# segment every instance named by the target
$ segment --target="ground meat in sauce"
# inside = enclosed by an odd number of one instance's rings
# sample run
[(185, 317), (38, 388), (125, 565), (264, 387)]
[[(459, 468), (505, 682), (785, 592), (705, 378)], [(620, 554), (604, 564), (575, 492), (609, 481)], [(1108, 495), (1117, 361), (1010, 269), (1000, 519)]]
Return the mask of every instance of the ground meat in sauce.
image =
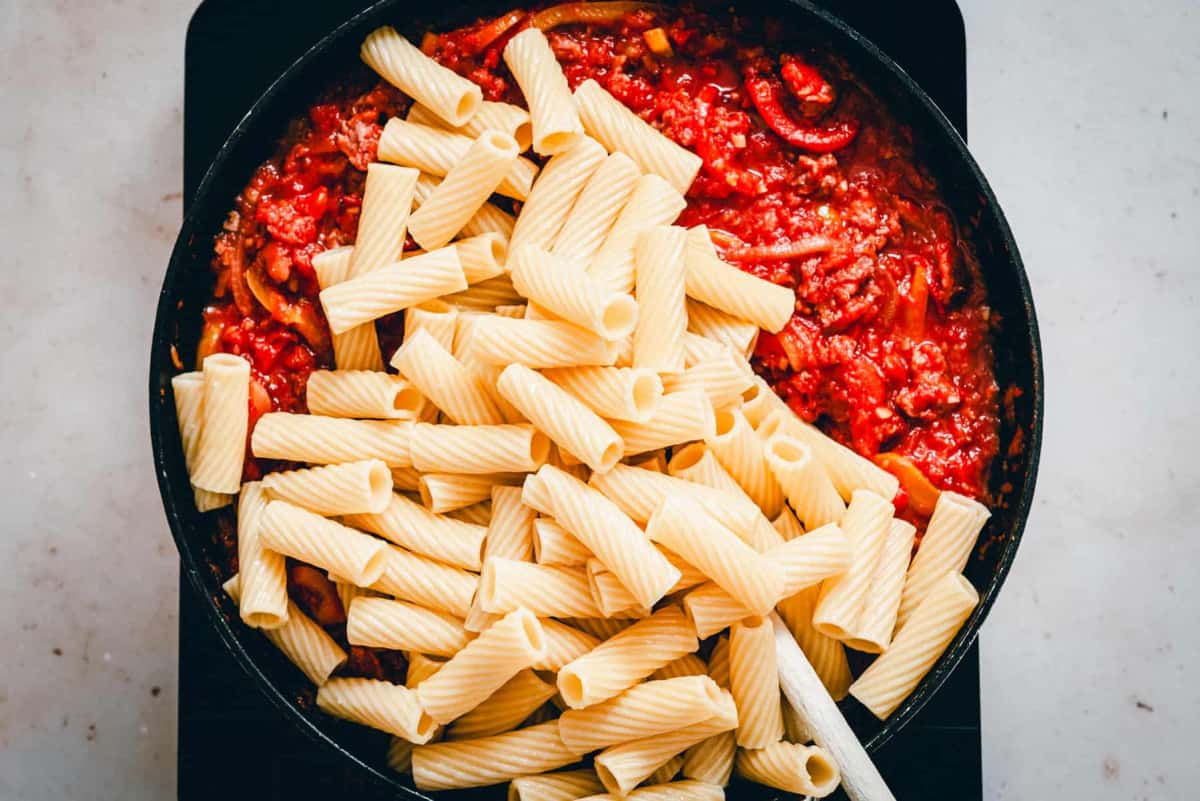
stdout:
[[(796, 290), (796, 313), (782, 332), (759, 336), (754, 366), (799, 415), (869, 458), (885, 451), (905, 457), (937, 487), (986, 499), (988, 468), (998, 449), (998, 391), (993, 377), (989, 310), (976, 264), (967, 256), (933, 182), (914, 161), (911, 136), (832, 54), (777, 49), (779, 31), (756, 29), (751, 21), (714, 18), (690, 11), (641, 10), (612, 23), (558, 26), (547, 35), (572, 88), (590, 77), (669, 137), (701, 155), (703, 164), (678, 225), (707, 224), (723, 257), (749, 273)], [(276, 157), (258, 168), (215, 241), (213, 265), (217, 278), (213, 301), (205, 311), (199, 357), (218, 350), (243, 355), (252, 365), (251, 423), (268, 410), (305, 412), (304, 389), (310, 371), (331, 366), (331, 348), (311, 261), (314, 253), (355, 241), (364, 177), (386, 119), (405, 113), (409, 101), (384, 82), (357, 78), (328, 92), (288, 132)], [(436, 59), (480, 85), (487, 99), (523, 103), (500, 55), (509, 38), (529, 23), (526, 15), (516, 12), (427, 39), (423, 46)], [(388, 653), (353, 648), (350, 674), (395, 676), (404, 663)], [(306, 589), (291, 585), (294, 598), (310, 611), (332, 591), (308, 575)], [(654, 27), (664, 28), (675, 54), (665, 59), (652, 53), (641, 34)], [(247, 479), (276, 466), (247, 458)], [(386, 337), (399, 321), (384, 320), (380, 332)], [(344, 638), (340, 623), (329, 629)], [(896, 504), (905, 513), (903, 491)]]

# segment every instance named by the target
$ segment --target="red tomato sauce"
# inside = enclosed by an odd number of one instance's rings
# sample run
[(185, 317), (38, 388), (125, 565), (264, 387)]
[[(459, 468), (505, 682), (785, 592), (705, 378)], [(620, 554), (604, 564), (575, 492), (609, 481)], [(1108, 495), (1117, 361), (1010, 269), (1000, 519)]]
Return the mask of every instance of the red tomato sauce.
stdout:
[[(780, 334), (761, 334), (754, 355), (755, 367), (799, 415), (869, 458), (889, 451), (916, 466), (936, 487), (986, 498), (988, 468), (998, 449), (998, 392), (992, 370), (991, 317), (977, 265), (965, 250), (934, 182), (915, 161), (911, 136), (832, 54), (782, 49), (782, 32), (749, 20), (712, 18), (691, 11), (639, 10), (581, 23), (574, 8), (540, 12), (539, 23), (558, 18), (548, 37), (572, 87), (592, 77), (647, 121), (704, 159), (679, 225), (707, 224), (723, 257), (747, 272), (796, 290), (796, 313)], [(219, 350), (244, 355), (252, 364), (251, 422), (268, 410), (304, 411), (304, 386), (310, 371), (331, 365), (329, 337), (310, 260), (315, 253), (354, 241), (365, 171), (387, 118), (404, 113), (409, 101), (383, 82), (336, 88), (293, 124), (275, 157), (262, 166), (240, 196), (215, 246), (216, 291), (206, 317), (199, 356)], [(483, 87), (485, 98), (523, 103), (500, 55), (510, 37), (531, 23), (531, 15), (516, 11), (423, 41), (426, 52)], [(650, 49), (645, 32), (656, 28), (666, 35), (671, 55)], [(253, 459), (247, 459), (248, 478), (260, 471)]]

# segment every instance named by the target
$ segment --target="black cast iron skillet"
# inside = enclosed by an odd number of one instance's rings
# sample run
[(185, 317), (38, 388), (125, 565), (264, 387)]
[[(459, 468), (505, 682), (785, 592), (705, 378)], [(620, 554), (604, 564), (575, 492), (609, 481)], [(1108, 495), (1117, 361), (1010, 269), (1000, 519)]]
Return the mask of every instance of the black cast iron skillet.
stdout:
[[(307, 734), (402, 793), (422, 797), (384, 764), (385, 737), (327, 716), (314, 708), (309, 682), (262, 637), (239, 623), (235, 607), (219, 588), (224, 550), (214, 517), (195, 511), (180, 444), (169, 379), (176, 373), (171, 348), (190, 360), (200, 330), (200, 310), (210, 297), (212, 240), (237, 196), (259, 164), (271, 156), (290, 119), (299, 115), (312, 103), (314, 88), (357, 63), (358, 46), (365, 34), (380, 24), (391, 24), (416, 41), (427, 30), (447, 30), (508, 9), (511, 3), (476, 0), (416, 11), (399, 0), (383, 0), (337, 28), (290, 67), (257, 101), (220, 149), (202, 181), (175, 244), (160, 295), (151, 351), (149, 393), (152, 448), (164, 507), (188, 579), (206, 599), (211, 620), (228, 649), (266, 695)], [(858, 77), (879, 96), (898, 120), (912, 127), (920, 161), (938, 178), (946, 202), (960, 224), (960, 236), (981, 262), (990, 305), (1001, 321), (995, 336), (996, 376), (1005, 398), (1000, 455), (992, 469), (993, 516), (965, 573), (981, 592), (981, 603), (943, 656), (910, 697), (888, 720), (881, 723), (852, 699), (843, 704), (847, 718), (872, 752), (907, 724), (941, 686), (971, 646), (1011, 566), (1031, 506), (1040, 448), (1043, 401), (1042, 355), (1031, 292), (1016, 244), (995, 196), (958, 134), (927, 95), (885, 54), (838, 19), (803, 0), (751, 0), (737, 4), (738, 13), (780, 19), (802, 33), (800, 44), (823, 46), (845, 58)], [(744, 790), (765, 799), (778, 793), (746, 786)], [(494, 787), (468, 793), (495, 798)]]

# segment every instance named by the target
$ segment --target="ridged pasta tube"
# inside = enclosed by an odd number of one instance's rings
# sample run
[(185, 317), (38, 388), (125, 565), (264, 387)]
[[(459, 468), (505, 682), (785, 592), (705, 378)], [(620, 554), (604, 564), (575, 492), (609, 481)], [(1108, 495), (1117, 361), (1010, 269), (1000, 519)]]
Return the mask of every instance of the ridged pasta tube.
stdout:
[(627, 741), (667, 733), (709, 719), (721, 712), (722, 694), (720, 689), (706, 674), (653, 681), (639, 684), (604, 702), (582, 709), (565, 711), (559, 719), (561, 737), (566, 746), (582, 754)]
[(491, 490), (492, 516), (489, 522), (484, 548), (485, 558), (498, 557), (521, 561), (528, 561), (535, 555), (532, 538), (536, 512), (521, 502), (522, 487), (494, 486)]
[(370, 647), (411, 651), (438, 656), (453, 656), (470, 642), (472, 636), (464, 629), (462, 620), (447, 614), (411, 603), (381, 598), (361, 597), (353, 600), (347, 612), (346, 636), (349, 644)]
[(540, 707), (556, 694), (555, 686), (539, 678), (532, 670), (525, 669), (520, 671), (479, 705), (456, 720), (447, 732), (447, 740), (457, 740), (496, 735), (516, 728)]
[(827, 524), (840, 522), (846, 514), (846, 507), (826, 471), (810, 448), (802, 442), (781, 432), (773, 435), (765, 444), (766, 460), (772, 474), (778, 482), (792, 507), (807, 528), (816, 528)]
[(542, 622), (546, 640), (546, 650), (543, 656), (531, 666), (535, 670), (557, 672), (564, 666), (592, 650), (601, 643), (599, 638), (574, 627), (550, 618), (544, 618)]
[(318, 707), (328, 714), (382, 731), (415, 743), (425, 743), (431, 738), (436, 727), (432, 719), (422, 709), (415, 692), (403, 686), (380, 680), (364, 678), (332, 678), (319, 688), (316, 699)]
[(908, 696), (945, 650), (978, 603), (978, 593), (967, 579), (957, 573), (947, 573), (933, 585), (893, 640), (887, 651), (875, 660), (850, 687), (850, 693), (881, 719), (886, 719)]
[(813, 798), (823, 798), (836, 790), (841, 779), (840, 771), (829, 753), (818, 746), (806, 746), (779, 741), (758, 749), (741, 751), (737, 758), (737, 771), (740, 776), (770, 787)]
[(534, 184), (515, 224), (510, 241), (510, 250), (514, 252), (525, 246), (537, 246), (548, 250), (552, 248), (574, 205), (583, 188), (605, 159), (604, 148), (591, 139), (583, 137), (579, 142), (549, 160)]
[(707, 676), (707, 666), (704, 660), (696, 654), (686, 654), (656, 671), (650, 678), (656, 681), (687, 676)]
[(287, 572), (285, 558), (280, 554), (264, 548), (261, 538), (261, 523), (268, 499), (260, 482), (248, 482), (243, 485), (238, 499), (237, 520), (237, 548), (239, 567), (239, 614), (245, 625), (262, 629), (276, 629), (288, 623)]
[(695, 389), (705, 392), (715, 410), (740, 403), (743, 393), (753, 385), (755, 377), (745, 358), (724, 347), (721, 353), (691, 366), (676, 375), (668, 376), (664, 383), (667, 392), (679, 392)]
[(418, 423), (414, 428), (411, 444), (411, 452), (414, 467), (423, 472), (478, 474), (534, 471), (544, 464), (549, 454), (549, 439), (539, 430), (528, 424), (474, 425), (441, 425)]
[(643, 618), (650, 615), (650, 607), (639, 604), (636, 598), (625, 585), (598, 560), (592, 558), (587, 560), (585, 567), (593, 600), (604, 617), (622, 617)]
[(467, 285), (457, 250), (454, 246), (449, 246), (382, 267), (368, 274), (351, 279), (321, 291), (320, 298), (332, 332), (338, 333), (398, 311), (427, 302), (441, 296), (465, 290)]
[(475, 284), (502, 275), (505, 271), (505, 266), (508, 256), (507, 238), (496, 232), (487, 232), (459, 240), (454, 244), (458, 251), (468, 285)]
[(541, 155), (552, 155), (563, 152), (578, 142), (584, 135), (578, 112), (565, 76), (543, 32), (532, 26), (514, 36), (504, 48), (503, 58), (525, 97), (532, 121), (532, 145), (535, 152)]
[(571, 263), (562, 261), (538, 245), (524, 245), (514, 250), (510, 264), (514, 288), (527, 298), (562, 319), (575, 324), (610, 341), (621, 339), (632, 333), (638, 319), (639, 305), (630, 294), (614, 292)]
[[(199, 370), (174, 376), (171, 381), (185, 465), (189, 476), (194, 472), (203, 415), (203, 375)], [(193, 495), (197, 510), (203, 512), (229, 505), (233, 500), (233, 495), (228, 493), (215, 493), (193, 486)]]
[(991, 514), (986, 507), (970, 498), (950, 491), (944, 491), (939, 494), (934, 511), (906, 577), (897, 618), (897, 631), (901, 628), (932, 586), (947, 572), (962, 572), (981, 532)]
[(401, 259), (416, 182), (421, 172), (412, 168), (379, 163), (368, 164), (354, 249), (350, 257), (346, 278), (352, 278), (366, 274)]
[(742, 412), (757, 433), (764, 422), (770, 415), (777, 411), (781, 411), (795, 418), (795, 415), (787, 405), (761, 377), (756, 377), (752, 388), (743, 394)]
[(388, 767), (395, 772), (405, 774), (411, 773), (412, 750), (416, 747), (413, 743), (398, 737), (392, 736), (389, 741), (388, 749), (385, 758)]
[(450, 613), (456, 617), (465, 618), (470, 610), (471, 601), (479, 582), (477, 575), (399, 548), (388, 547), (385, 552), (385, 568), (383, 576), (371, 588), (398, 598)]
[[(515, 223), (515, 217), (492, 203), (485, 203), (464, 226), (461, 233), (463, 237), (473, 237), (494, 232), (506, 240), (511, 236)], [(433, 175), (423, 173), (418, 180), (414, 194), (414, 208), (419, 206), (432, 192), (441, 179)]]
[[(379, 142), (377, 156), (379, 160), (414, 167), (429, 175), (444, 177), (464, 158), (474, 139), (454, 132), (415, 124), (394, 117), (386, 124)], [(528, 197), (538, 171), (537, 166), (530, 160), (522, 157), (517, 159), (495, 190), (499, 194), (523, 201)], [(419, 181), (415, 197), (418, 208), (427, 201), (433, 189), (427, 183), (423, 188)], [(470, 236), (483, 231), (474, 231), (471, 226), (464, 226), (464, 234)], [(480, 221), (477, 215), (472, 221)]]
[[(327, 681), (332, 673), (347, 661), (348, 656), (326, 631), (289, 600), (287, 604), (287, 622), (278, 628), (262, 630), (267, 639), (281, 651), (311, 682), (319, 687)], [(240, 603), (240, 575), (235, 575), (221, 586), (235, 603)]]
[(481, 567), (483, 542), (486, 535), (486, 527), (463, 522), (431, 511), (400, 494), (393, 493), (385, 509), (378, 514), (351, 514), (343, 517), (347, 525), (366, 530), (414, 552), (456, 567), (477, 571)]
[(405, 680), (405, 686), (414, 690), (421, 682), (435, 674), (446, 664), (446, 660), (433, 658), (418, 652), (408, 652), (408, 665)]
[(867, 490), (855, 490), (841, 526), (842, 530), (851, 544), (853, 555), (851, 563), (844, 572), (825, 580), (822, 584), (819, 599), (813, 615), (813, 626), (827, 636), (842, 640), (852, 639), (883, 545), (889, 532), (894, 509), (888, 501)]
[(410, 467), (409, 443), (413, 424), (407, 421), (383, 421), (351, 420), (271, 411), (258, 420), (251, 438), (252, 451), (255, 457), (322, 464), (332, 464), (364, 459), (379, 459), (391, 467)]
[(804, 528), (795, 515), (789, 508), (785, 506), (777, 517), (771, 521), (773, 526), (781, 535), (786, 540), (792, 540), (804, 534), (805, 532)]
[(880, 552), (864, 602), (851, 639), (845, 644), (860, 651), (871, 653), (883, 653), (892, 641), (905, 573), (908, 568), (915, 536), (915, 527), (906, 521), (894, 519), (890, 523), (890, 528)]
[(737, 749), (735, 733), (731, 731), (711, 736), (687, 750), (682, 768), (682, 775), (689, 779), (712, 786), (722, 787), (728, 784), (733, 770)]
[(612, 153), (599, 166), (587, 181), (571, 209), (556, 238), (552, 249), (555, 256), (578, 265), (586, 266), (598, 251), (624, 205), (631, 195), (640, 175), (637, 165), (624, 153)]
[(496, 473), (482, 474), (438, 473), (426, 473), (420, 477), (418, 488), (422, 504), (435, 513), (447, 513), (490, 500), (493, 486), (514, 483), (521, 474)]
[(750, 617), (736, 623), (730, 629), (730, 676), (731, 692), (737, 705), (739, 720), (736, 736), (737, 744), (744, 748), (764, 748), (781, 739), (784, 733), (778, 671), (773, 632), (770, 622), (760, 617)]
[(424, 745), (414, 748), (412, 763), (414, 782), (421, 790), (437, 790), (484, 786), (501, 783), (517, 777), (556, 769), (578, 760), (579, 756), (565, 747), (559, 737), (557, 720), (489, 737)]
[(852, 679), (844, 646), (840, 641), (826, 636), (812, 626), (812, 616), (820, 591), (820, 587), (814, 586), (781, 601), (776, 610), (785, 622), (795, 641), (802, 650), (807, 660), (832, 698), (839, 701), (845, 698)]
[(414, 239), (421, 247), (431, 251), (447, 245), (483, 205), (516, 163), (520, 153), (515, 140), (509, 135), (494, 131), (485, 131), (470, 145), (465, 153), (412, 215), (409, 221), (409, 231)]
[(752, 352), (759, 336), (760, 329), (755, 323), (744, 320), (690, 298), (687, 302), (688, 322), (688, 330), (713, 341), (727, 346), (748, 359)]
[(458, 652), (435, 674), (418, 685), (417, 692), (422, 708), (439, 724), (447, 724), (478, 706), (520, 671), (529, 667), (544, 654), (545, 646), (541, 623), (526, 609), (516, 609), (492, 625)]
[(575, 97), (585, 130), (609, 150), (627, 153), (643, 172), (662, 176), (681, 194), (686, 193), (702, 166), (702, 159), (670, 139), (639, 117), (592, 79), (587, 79), (575, 90)]
[[(592, 469), (602, 472), (611, 468), (621, 457), (624, 443), (611, 426), (577, 399), (540, 374), (520, 364), (511, 364), (503, 370), (496, 384), (499, 393), (557, 445), (580, 459)], [(537, 469), (538, 465), (533, 465), (526, 470)]]
[(685, 229), (674, 226), (656, 226), (639, 233), (634, 244), (635, 268), (635, 282), (640, 314), (634, 337), (633, 367), (653, 369), (661, 373), (682, 373), (685, 366), (684, 336), (687, 326), (684, 285), (685, 276), (684, 259)]
[(379, 459), (354, 462), (268, 474), (262, 479), (262, 487), (271, 499), (282, 500), (324, 516), (360, 513), (378, 513), (386, 508), (392, 493), (392, 479), (388, 467)]
[[(476, 137), (485, 131), (491, 130), (503, 132), (513, 137), (522, 153), (530, 148), (532, 137), (530, 115), (524, 108), (507, 103), (484, 100), (475, 114), (464, 124), (454, 129), (458, 132), (471, 137)], [(438, 127), (447, 127), (447, 123), (423, 105), (415, 102), (404, 119), (417, 124)]]
[(602, 417), (633, 422), (644, 421), (654, 414), (663, 395), (663, 382), (654, 370), (646, 369), (592, 366), (560, 368), (544, 371), (544, 375)]
[(205, 357), (203, 365), (203, 400), (201, 406), (202, 419), (194, 463), (195, 469), (190, 478), (194, 486), (216, 493), (237, 493), (241, 485), (248, 420), (247, 405), (249, 396), (250, 364), (247, 360), (231, 354), (219, 353)]
[(687, 204), (681, 193), (659, 175), (649, 174), (639, 178), (629, 199), (616, 219), (588, 268), (590, 274), (617, 292), (630, 292), (635, 286), (635, 264), (634, 249), (637, 237), (642, 232), (654, 227), (673, 223)]
[[(454, 339), (458, 321), (459, 309), (441, 300), (434, 300), (406, 310), (404, 317), (404, 343), (415, 337), (417, 330), (424, 330), (448, 352), (452, 352)], [(459, 249), (461, 261), (463, 251)], [(396, 358), (394, 353), (392, 359)]]
[(678, 606), (667, 606), (621, 631), (592, 650), (561, 668), (558, 673), (557, 685), (564, 702), (573, 709), (581, 709), (613, 697), (665, 665), (685, 654), (696, 652), (698, 645), (694, 628)]
[(737, 497), (743, 506), (756, 510), (752, 522), (746, 529), (731, 529), (756, 551), (764, 552), (783, 542), (782, 537), (774, 530), (750, 497), (720, 464), (704, 442), (696, 442), (675, 450), (668, 464), (668, 472), (673, 476), (710, 487), (731, 496)]
[(307, 382), (306, 399), (310, 414), (333, 417), (387, 419), (413, 419), (420, 415), (426, 400), (417, 389), (402, 377), (386, 373), (366, 370), (318, 370), (311, 373)]
[(755, 551), (734, 533), (691, 504), (685, 496), (670, 495), (666, 498), (647, 525), (646, 534), (651, 540), (664, 545), (706, 574), (754, 614), (766, 614), (782, 596), (784, 580), (780, 568)]
[(594, 771), (587, 769), (518, 777), (512, 780), (508, 790), (507, 801), (571, 801), (602, 792), (603, 787)]
[[(617, 801), (621, 799), (628, 801), (725, 801), (725, 789), (721, 785), (695, 780), (682, 780), (665, 783), (652, 783), (642, 785), (624, 795), (606, 793), (589, 796), (587, 801)], [(654, 782), (659, 771), (656, 770), (648, 781)], [(671, 765), (673, 761), (668, 761), (664, 766)]]
[(704, 337), (689, 330), (684, 336), (685, 365), (689, 367), (720, 357), (727, 352), (727, 346), (722, 342)]
[(625, 443), (625, 455), (630, 456), (695, 440), (702, 440), (710, 436), (714, 430), (713, 409), (705, 394), (696, 390), (665, 394), (653, 415), (643, 422), (612, 421), (613, 428)]
[(600, 640), (608, 640), (631, 626), (634, 620), (625, 618), (582, 618), (566, 619), (571, 626)]
[(453, 421), (462, 425), (494, 425), (503, 423), (504, 419), (479, 376), (467, 367), (444, 347), (427, 330), (416, 330), (392, 356), (391, 364), (415, 386), (420, 390), (427, 399)]
[(475, 84), (435, 61), (399, 34), (390, 26), (383, 26), (370, 33), (361, 45), (360, 54), (363, 61), (390, 83), (431, 111), (446, 124), (456, 127), (464, 125), (477, 113), (482, 103), (482, 90)]
[(502, 366), (517, 363), (533, 369), (585, 365), (611, 365), (617, 356), (612, 344), (593, 333), (566, 322), (507, 318), (491, 315), (481, 317), (474, 322), (469, 352), (484, 363)]
[(406, 467), (400, 468), (392, 467), (390, 470), (393, 482), (393, 486), (396, 491), (415, 492), (419, 490), (420, 473), (411, 467)]
[(783, 509), (783, 490), (767, 462), (764, 446), (740, 409), (719, 409), (714, 416), (714, 434), (705, 441), (709, 449), (717, 460), (768, 518), (776, 518)]
[(795, 308), (796, 298), (793, 290), (759, 278), (721, 260), (714, 249), (706, 226), (700, 225), (688, 231), (686, 252), (687, 292), (689, 296), (738, 318), (749, 321), (772, 333), (780, 332), (791, 318)]
[(572, 534), (551, 518), (539, 518), (533, 521), (533, 545), (534, 561), (540, 564), (555, 565), (571, 567), (584, 565), (594, 556), (590, 550)]
[(518, 608), (527, 608), (540, 617), (595, 617), (600, 615), (592, 599), (586, 575), (581, 569), (535, 564), (499, 558), (489, 558), (485, 563), (480, 577), (478, 602), (484, 611), (494, 614), (503, 614)]
[(661, 599), (681, 575), (650, 542), (641, 530), (618, 506), (600, 492), (561, 470), (545, 465), (531, 481), (544, 483), (551, 501), (555, 519), (580, 540), (629, 590), (641, 605), (649, 607)]
[(387, 545), (379, 540), (348, 527), (283, 501), (269, 501), (260, 521), (261, 540), (264, 547), (276, 552), (316, 566), (342, 577), (360, 586), (369, 586), (379, 580), (384, 570)]
[(666, 497), (673, 494), (684, 495), (723, 525), (738, 533), (747, 531), (754, 526), (761, 513), (753, 504), (744, 504), (740, 498), (698, 483), (624, 464), (617, 464), (607, 473), (591, 475), (589, 484), (600, 491), (639, 524), (646, 524)]
[[(523, 300), (513, 287), (510, 277), (506, 274), (489, 279), (469, 287), (467, 290), (446, 296), (443, 300), (465, 311), (492, 313), (499, 306), (519, 303)], [(470, 318), (464, 315), (460, 320), (460, 331)], [(454, 352), (458, 353), (459, 349), (457, 345)], [(456, 331), (456, 343), (459, 335)]]
[[(353, 328), (340, 334), (331, 334), (335, 365), (340, 370), (383, 371), (383, 362), (375, 326), (371, 323)], [(320, 289), (324, 289), (342, 282), (349, 277), (349, 263), (353, 250), (353, 246), (344, 246), (323, 251), (312, 257), (312, 264)]]

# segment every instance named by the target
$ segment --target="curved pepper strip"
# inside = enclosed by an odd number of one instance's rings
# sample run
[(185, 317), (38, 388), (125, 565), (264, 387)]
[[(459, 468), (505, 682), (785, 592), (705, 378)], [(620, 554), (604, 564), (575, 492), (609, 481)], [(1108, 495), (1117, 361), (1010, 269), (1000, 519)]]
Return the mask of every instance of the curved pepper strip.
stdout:
[(746, 76), (744, 83), (748, 94), (761, 117), (772, 130), (790, 144), (807, 151), (817, 153), (830, 153), (846, 147), (855, 137), (859, 129), (859, 121), (851, 120), (836, 122), (824, 127), (817, 127), (807, 122), (801, 123), (794, 120), (783, 107), (782, 96), (784, 89), (782, 82), (775, 78), (754, 74)]

